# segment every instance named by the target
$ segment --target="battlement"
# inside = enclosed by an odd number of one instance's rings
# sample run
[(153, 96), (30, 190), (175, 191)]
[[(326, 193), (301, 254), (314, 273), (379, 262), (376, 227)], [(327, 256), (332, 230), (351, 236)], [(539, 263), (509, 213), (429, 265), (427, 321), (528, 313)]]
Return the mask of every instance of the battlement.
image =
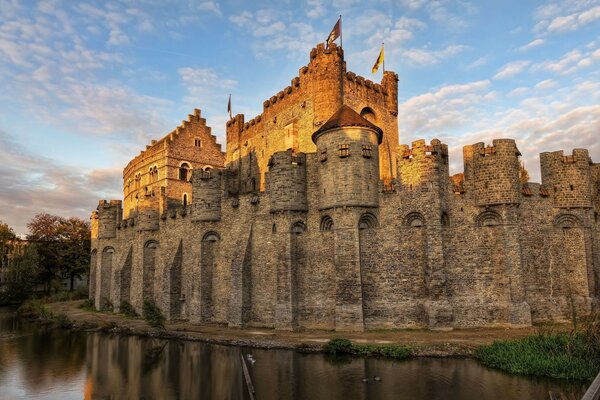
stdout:
[(290, 150), (286, 151), (276, 152), (270, 157), (268, 164), (269, 170), (266, 175), (267, 187), (267, 191), (270, 197), (271, 205), (271, 212), (284, 211), (308, 211), (307, 192), (306, 155), (303, 153), (295, 153)]
[(448, 146), (437, 139), (433, 139), (428, 145), (424, 139), (413, 141), (410, 147), (407, 145), (400, 145), (398, 148), (398, 170), (399, 182), (405, 190), (428, 190), (436, 188), (446, 188), (449, 173), (448, 154)]
[(592, 164), (589, 153), (586, 149), (574, 149), (571, 155), (565, 155), (563, 151), (547, 152), (541, 153), (540, 157), (542, 181), (542, 187), (547, 191), (553, 194), (554, 206), (562, 208), (576, 208), (580, 207), (587, 208), (592, 206)]
[(97, 219), (97, 230), (95, 239), (107, 239), (116, 237), (116, 233), (118, 221), (121, 219), (123, 210), (121, 200), (100, 200), (96, 211), (93, 215), (93, 221)]
[(478, 205), (512, 204), (519, 203), (521, 194), (520, 172), (519, 151), (513, 139), (494, 139), (491, 146), (487, 146), (482, 142), (463, 147), (464, 171), (464, 188), (473, 194)]

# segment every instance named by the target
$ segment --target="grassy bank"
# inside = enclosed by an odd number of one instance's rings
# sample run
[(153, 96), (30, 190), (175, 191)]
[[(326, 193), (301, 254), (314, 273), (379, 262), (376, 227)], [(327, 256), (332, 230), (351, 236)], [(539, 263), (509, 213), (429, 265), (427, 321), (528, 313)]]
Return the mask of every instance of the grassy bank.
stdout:
[(490, 345), (479, 347), (476, 351), (476, 358), (485, 365), (503, 370), (510, 373), (542, 376), (556, 378), (591, 381), (600, 370), (600, 317), (596, 315), (587, 319), (582, 327), (573, 329), (570, 333), (562, 333), (542, 332), (537, 335), (515, 340), (497, 341)]
[(392, 344), (382, 345), (360, 344), (352, 343), (350, 340), (342, 338), (335, 338), (330, 340), (324, 348), (325, 352), (333, 355), (344, 354), (362, 357), (383, 357), (397, 359), (405, 359), (410, 357), (413, 353), (412, 347), (404, 345)]

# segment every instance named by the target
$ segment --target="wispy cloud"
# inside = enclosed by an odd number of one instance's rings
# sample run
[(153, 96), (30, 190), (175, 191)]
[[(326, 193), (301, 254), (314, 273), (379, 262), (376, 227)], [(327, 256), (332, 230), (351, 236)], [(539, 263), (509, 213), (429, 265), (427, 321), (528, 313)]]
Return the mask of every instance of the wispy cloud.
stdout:
[(513, 77), (519, 74), (525, 70), (531, 63), (531, 61), (525, 60), (520, 60), (514, 61), (506, 64), (497, 70), (497, 72), (492, 79), (500, 80), (498, 79), (505, 79)]
[(533, 40), (525, 45), (518, 48), (517, 51), (524, 52), (525, 52), (533, 48), (538, 47), (544, 44), (546, 40), (539, 38)]

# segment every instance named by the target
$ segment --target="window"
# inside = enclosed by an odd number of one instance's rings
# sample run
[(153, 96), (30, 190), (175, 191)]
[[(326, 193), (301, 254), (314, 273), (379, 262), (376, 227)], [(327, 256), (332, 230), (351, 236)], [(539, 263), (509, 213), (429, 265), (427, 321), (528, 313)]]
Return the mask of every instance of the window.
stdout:
[(188, 203), (188, 198), (187, 194), (183, 194), (183, 207), (186, 207)]
[(150, 168), (149, 173), (150, 179), (150, 183), (153, 183), (158, 181), (158, 170), (157, 166), (155, 166)]
[(362, 148), (362, 156), (365, 158), (371, 158), (372, 156), (372, 145), (363, 145)]
[(349, 157), (350, 153), (349, 148), (349, 144), (340, 144), (339, 147), (339, 154), (341, 158)]
[(189, 164), (185, 163), (182, 163), (179, 169), (179, 179), (184, 181), (188, 179), (188, 172), (190, 168)]
[(322, 149), (324, 150), (321, 150), (319, 159), (321, 162), (325, 162), (327, 159), (327, 149)]
[(201, 148), (202, 147), (202, 143), (201, 139), (196, 138), (194, 141), (195, 147)]

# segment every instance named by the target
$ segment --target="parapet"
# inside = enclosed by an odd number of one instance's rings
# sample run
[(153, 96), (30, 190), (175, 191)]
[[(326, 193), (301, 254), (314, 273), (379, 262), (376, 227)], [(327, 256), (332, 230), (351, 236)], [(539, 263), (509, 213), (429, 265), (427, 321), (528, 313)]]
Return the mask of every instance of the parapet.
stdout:
[(400, 183), (405, 190), (428, 190), (442, 185), (441, 190), (446, 188), (449, 173), (448, 154), (448, 146), (437, 139), (433, 139), (429, 144), (422, 139), (412, 142), (411, 147), (407, 145), (400, 145), (398, 149), (398, 172)]
[(207, 170), (197, 170), (193, 172), (192, 179), (192, 197), (193, 201), (192, 205), (194, 220), (199, 221), (217, 221), (221, 219), (222, 185), (222, 170), (216, 169), (211, 169)]

